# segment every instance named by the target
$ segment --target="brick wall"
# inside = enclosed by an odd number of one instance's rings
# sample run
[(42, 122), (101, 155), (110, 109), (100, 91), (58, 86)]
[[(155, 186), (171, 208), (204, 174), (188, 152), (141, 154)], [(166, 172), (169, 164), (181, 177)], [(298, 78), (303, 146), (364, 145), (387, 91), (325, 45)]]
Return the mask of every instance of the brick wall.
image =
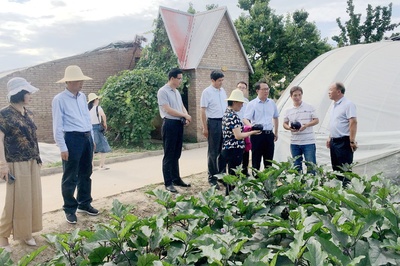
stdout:
[(94, 79), (85, 82), (82, 90), (86, 95), (91, 92), (98, 93), (108, 77), (114, 75), (123, 70), (133, 69), (135, 62), (135, 58), (140, 57), (140, 49), (137, 49), (133, 57), (134, 48), (123, 49), (112, 49), (101, 51), (90, 52), (41, 64), (22, 70), (14, 72), (4, 77), (0, 78), (0, 108), (8, 105), (6, 98), (7, 92), (6, 85), (9, 79), (13, 77), (23, 77), (34, 86), (41, 90), (33, 95), (33, 100), (28, 108), (34, 112), (35, 118), (35, 122), (38, 128), (37, 133), (40, 142), (54, 143), (52, 129), (52, 123), (51, 104), (53, 97), (65, 88), (64, 84), (54, 83), (63, 78), (65, 69), (69, 65), (79, 65), (85, 75)]
[(189, 94), (189, 113), (192, 117), (193, 121), (185, 133), (196, 139), (198, 141), (205, 141), (206, 139), (202, 134), (202, 130), (200, 106), (200, 100), (202, 91), (211, 84), (210, 76), (211, 70), (222, 70), (225, 76), (224, 78), (223, 87), (226, 91), (229, 98), (229, 96), (231, 91), (236, 88), (237, 82), (242, 80), (248, 83), (248, 77), (250, 70), (247, 65), (246, 59), (240, 48), (240, 45), (233, 30), (229, 24), (227, 16), (224, 16), (197, 69), (191, 72), (191, 78), (192, 76)]

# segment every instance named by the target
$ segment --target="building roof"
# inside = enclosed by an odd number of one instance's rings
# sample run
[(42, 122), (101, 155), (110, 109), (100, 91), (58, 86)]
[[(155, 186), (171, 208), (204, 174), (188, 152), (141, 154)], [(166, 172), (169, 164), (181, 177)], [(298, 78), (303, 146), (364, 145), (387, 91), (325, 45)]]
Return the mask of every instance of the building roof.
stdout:
[(226, 16), (233, 31), (243, 54), (246, 60), (248, 67), (253, 74), (252, 67), (232, 21), (226, 7), (222, 7), (203, 12), (192, 14), (160, 6), (160, 14), (162, 19), (174, 52), (177, 56), (181, 69), (193, 69), (197, 68), (213, 37), (224, 16)]

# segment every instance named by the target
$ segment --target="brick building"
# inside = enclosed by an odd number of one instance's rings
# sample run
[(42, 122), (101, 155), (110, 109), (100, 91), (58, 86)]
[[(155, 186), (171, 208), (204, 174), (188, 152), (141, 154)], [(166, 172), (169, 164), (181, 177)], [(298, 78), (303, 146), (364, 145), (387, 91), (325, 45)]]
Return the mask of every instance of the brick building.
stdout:
[(34, 94), (32, 102), (28, 108), (34, 112), (35, 118), (35, 122), (38, 128), (37, 133), (40, 142), (54, 143), (52, 128), (52, 122), (51, 105), (53, 97), (65, 88), (64, 84), (56, 84), (55, 82), (61, 79), (64, 75), (65, 68), (69, 65), (76, 65), (80, 66), (84, 74), (94, 79), (85, 82), (82, 91), (86, 94), (93, 92), (97, 93), (109, 77), (116, 74), (122, 70), (133, 69), (135, 64), (140, 57), (141, 47), (135, 44), (127, 47), (128, 48), (109, 47), (66, 58), (48, 62), (31, 67), (7, 73), (0, 73), (0, 109), (8, 104), (6, 98), (7, 92), (6, 85), (9, 79), (13, 77), (23, 77), (34, 86), (41, 90)]
[(222, 7), (208, 11), (192, 14), (171, 9), (164, 7), (160, 7), (160, 14), (167, 32), (172, 47), (178, 58), (180, 66), (190, 78), (188, 93), (183, 97), (187, 99), (188, 111), (191, 116), (193, 121), (185, 131), (185, 137), (192, 140), (201, 141), (207, 140), (202, 134), (201, 115), (199, 105), (202, 91), (211, 84), (210, 77), (211, 70), (222, 70), (225, 76), (223, 86), (229, 96), (230, 92), (236, 88), (237, 82), (242, 80), (248, 82), (249, 73), (253, 71), (232, 21), (226, 7)]
[[(217, 8), (209, 11), (192, 14), (163, 7), (160, 7), (159, 13), (163, 21), (172, 47), (178, 58), (180, 66), (190, 78), (190, 83), (183, 97), (193, 121), (185, 131), (185, 140), (198, 141), (204, 141), (205, 137), (202, 134), (201, 116), (199, 104), (202, 91), (211, 84), (210, 77), (210, 71), (218, 69), (224, 71), (225, 79), (223, 86), (229, 95), (232, 90), (236, 88), (237, 81), (248, 81), (248, 75), (253, 71), (226, 7)], [(51, 104), (53, 97), (64, 89), (64, 85), (54, 83), (63, 77), (65, 68), (69, 65), (76, 65), (80, 66), (84, 74), (94, 79), (84, 83), (83, 91), (86, 95), (91, 92), (97, 93), (109, 76), (114, 75), (123, 70), (133, 69), (140, 56), (140, 45), (134, 43), (133, 47), (125, 48), (106, 47), (108, 49), (97, 49), (91, 52), (45, 63), (31, 67), (7, 73), (0, 73), (0, 107), (6, 106), (6, 84), (9, 79), (18, 76), (26, 79), (41, 90), (33, 96), (33, 101), (29, 108), (35, 115), (35, 122), (38, 127), (38, 137), (40, 142), (54, 143), (52, 132), (52, 125)]]

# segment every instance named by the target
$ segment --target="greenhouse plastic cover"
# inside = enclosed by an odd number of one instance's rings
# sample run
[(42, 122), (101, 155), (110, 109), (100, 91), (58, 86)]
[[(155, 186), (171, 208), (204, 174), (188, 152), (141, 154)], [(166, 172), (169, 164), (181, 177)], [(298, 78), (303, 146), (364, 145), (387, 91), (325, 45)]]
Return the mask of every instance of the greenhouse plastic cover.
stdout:
[(286, 109), (293, 106), (289, 91), (292, 86), (300, 86), (303, 90), (303, 101), (315, 106), (319, 119), (319, 124), (314, 126), (317, 142), (317, 164), (330, 168), (330, 158), (329, 151), (326, 147), (326, 141), (329, 135), (329, 129), (330, 111), (334, 102), (328, 98), (328, 87), (334, 82), (343, 82), (346, 88), (345, 97), (355, 103), (357, 110), (358, 129), (356, 138), (359, 148), (354, 154), (355, 172), (362, 175), (371, 175), (382, 172), (387, 177), (394, 179), (400, 176), (400, 56), (400, 41), (384, 41), (378, 43), (354, 45), (332, 50), (320, 56), (311, 62), (291, 83), (283, 93), (277, 102), (278, 109), (280, 113), (279, 122), (279, 138), (276, 144), (274, 158), (277, 162), (286, 161), (290, 156), (290, 132), (283, 128), (283, 118)]

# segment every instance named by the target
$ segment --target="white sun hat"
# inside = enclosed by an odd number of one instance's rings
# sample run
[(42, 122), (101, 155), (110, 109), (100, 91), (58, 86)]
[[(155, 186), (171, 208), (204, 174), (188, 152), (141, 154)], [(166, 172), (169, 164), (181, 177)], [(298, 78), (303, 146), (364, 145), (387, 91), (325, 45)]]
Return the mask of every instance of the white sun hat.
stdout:
[(232, 91), (230, 97), (226, 99), (226, 101), (230, 101), (243, 102), (248, 102), (248, 101), (244, 96), (244, 95), (242, 91), (238, 89), (236, 89)]
[(38, 91), (39, 91), (39, 89), (33, 86), (23, 78), (19, 77), (15, 77), (11, 79), (10, 79), (7, 84), (7, 88), (8, 92), (7, 97), (9, 101), (11, 97), (11, 96), (15, 95), (23, 90), (27, 91), (30, 93), (34, 93)]
[(76, 65), (70, 65), (65, 69), (65, 73), (64, 78), (56, 82), (57, 83), (63, 83), (69, 81), (78, 81), (87, 80), (91, 80), (93, 79), (89, 77), (84, 75), (80, 67)]
[(94, 93), (90, 93), (88, 96), (88, 103), (90, 103), (92, 101), (96, 99), (101, 99), (102, 97), (97, 95)]

